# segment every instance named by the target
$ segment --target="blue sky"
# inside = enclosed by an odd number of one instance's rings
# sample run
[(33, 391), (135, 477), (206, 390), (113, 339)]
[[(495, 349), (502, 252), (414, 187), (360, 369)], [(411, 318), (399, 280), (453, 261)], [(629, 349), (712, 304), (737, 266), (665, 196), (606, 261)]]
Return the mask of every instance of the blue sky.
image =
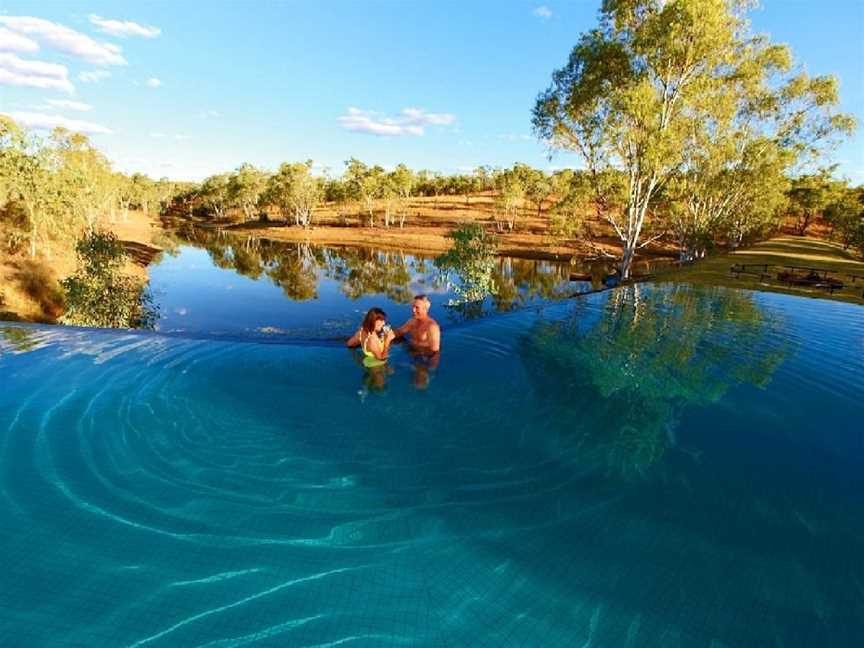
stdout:
[[(120, 170), (194, 180), (249, 162), (272, 170), (282, 161), (310, 159), (338, 174), (349, 156), (390, 167), (402, 161), (412, 167), (452, 172), (485, 164), (504, 166), (520, 160), (541, 168), (573, 165), (577, 158), (561, 153), (548, 161), (544, 147), (530, 136), (530, 111), (538, 92), (548, 85), (552, 71), (563, 64), (580, 33), (595, 26), (599, 0), (572, 2), (191, 2), (5, 2), (0, 17), (0, 109), (36, 123), (73, 123), (85, 129)], [(755, 29), (791, 46), (799, 64), (812, 74), (835, 74), (841, 81), (842, 109), (856, 115), (863, 129), (833, 154), (842, 175), (864, 183), (864, 3), (860, 0), (767, 0), (750, 16)]]

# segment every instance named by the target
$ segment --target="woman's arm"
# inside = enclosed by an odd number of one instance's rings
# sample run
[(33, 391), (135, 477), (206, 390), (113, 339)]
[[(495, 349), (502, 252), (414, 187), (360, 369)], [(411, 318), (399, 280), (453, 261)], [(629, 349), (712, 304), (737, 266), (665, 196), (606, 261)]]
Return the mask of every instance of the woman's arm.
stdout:
[(366, 341), (366, 350), (372, 353), (378, 360), (386, 360), (392, 336), (388, 334), (383, 342), (380, 339), (377, 334), (370, 334)]

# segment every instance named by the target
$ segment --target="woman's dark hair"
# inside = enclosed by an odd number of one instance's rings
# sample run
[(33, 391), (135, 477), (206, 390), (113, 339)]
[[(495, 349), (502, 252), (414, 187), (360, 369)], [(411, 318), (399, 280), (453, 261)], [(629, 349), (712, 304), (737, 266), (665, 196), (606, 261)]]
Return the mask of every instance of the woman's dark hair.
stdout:
[(363, 321), (362, 329), (368, 333), (374, 332), (375, 323), (379, 320), (386, 320), (386, 313), (381, 309), (373, 306), (367, 313)]

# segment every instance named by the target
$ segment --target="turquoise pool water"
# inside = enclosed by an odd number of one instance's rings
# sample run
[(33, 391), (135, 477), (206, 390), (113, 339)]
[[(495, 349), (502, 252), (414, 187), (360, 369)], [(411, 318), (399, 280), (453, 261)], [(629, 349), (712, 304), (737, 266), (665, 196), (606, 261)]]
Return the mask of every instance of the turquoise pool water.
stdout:
[(334, 344), (270, 344), (46, 327), (4, 326), (0, 338), (0, 645), (9, 646), (860, 646), (864, 635), (864, 308), (844, 304), (730, 290), (639, 286), (454, 325), (446, 332), (439, 366), (417, 366), (402, 347), (393, 352), (392, 373), (369, 377), (349, 351)]

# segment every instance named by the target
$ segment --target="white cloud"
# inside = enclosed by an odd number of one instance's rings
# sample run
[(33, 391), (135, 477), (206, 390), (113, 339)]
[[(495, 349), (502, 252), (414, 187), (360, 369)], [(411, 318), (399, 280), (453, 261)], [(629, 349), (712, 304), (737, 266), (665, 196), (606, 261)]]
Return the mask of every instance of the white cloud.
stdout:
[(502, 134), (497, 136), (497, 138), (502, 140), (509, 141), (529, 141), (532, 139), (531, 136), (524, 134)]
[(110, 72), (106, 70), (95, 70), (93, 71), (81, 72), (78, 77), (83, 83), (95, 83), (111, 76)]
[(66, 128), (71, 131), (92, 134), (111, 134), (113, 131), (101, 125), (89, 122), (71, 119), (55, 114), (47, 114), (27, 112), (11, 112), (7, 113), (12, 119), (21, 124), (33, 128), (49, 130), (58, 127)]
[(38, 51), (39, 47), (37, 42), (22, 35), (4, 28), (0, 27), (0, 51), (9, 51), (23, 53), (32, 53)]
[(209, 109), (211, 110), (206, 110), (201, 112), (199, 116), (202, 118), (216, 118), (221, 117), (221, 113), (215, 110)]
[(417, 123), (425, 125), (448, 125), (455, 122), (455, 116), (447, 113), (426, 113), (424, 110), (415, 108), (406, 108), (402, 110), (402, 115), (413, 123)]
[(118, 37), (138, 36), (146, 38), (155, 38), (161, 34), (161, 30), (157, 27), (144, 25), (130, 21), (126, 21), (107, 19), (91, 14), (89, 17), (90, 22), (97, 27), (99, 31)]
[(454, 115), (447, 113), (427, 113), (424, 109), (412, 108), (405, 108), (395, 117), (388, 117), (372, 111), (366, 111), (353, 107), (349, 107), (346, 115), (340, 116), (337, 120), (345, 130), (383, 136), (424, 136), (426, 126), (433, 125), (439, 126), (452, 124), (456, 119)]
[(553, 12), (545, 5), (542, 5), (535, 8), (532, 13), (543, 20), (548, 20), (553, 16)]
[(61, 90), (72, 93), (74, 88), (68, 78), (68, 70), (64, 65), (40, 61), (23, 59), (14, 54), (8, 53), (0, 53), (0, 85), (7, 85)]
[(0, 16), (0, 25), (21, 35), (25, 35), (42, 44), (56, 50), (82, 59), (96, 65), (124, 65), (128, 63), (122, 55), (120, 47), (110, 43), (98, 42), (90, 37), (67, 27), (47, 20), (28, 16)]
[(151, 88), (157, 88), (161, 86), (162, 84), (161, 80), (157, 78), (150, 78), (146, 81), (146, 85)]
[(159, 132), (152, 132), (148, 135), (153, 138), (162, 138), (166, 137), (166, 134)]
[(174, 139), (179, 141), (183, 141), (191, 139), (192, 136), (184, 134), (175, 134), (173, 137)]
[(48, 100), (47, 103), (53, 107), (63, 109), (68, 109), (76, 111), (85, 112), (92, 110), (92, 106), (82, 102), (67, 100)]

